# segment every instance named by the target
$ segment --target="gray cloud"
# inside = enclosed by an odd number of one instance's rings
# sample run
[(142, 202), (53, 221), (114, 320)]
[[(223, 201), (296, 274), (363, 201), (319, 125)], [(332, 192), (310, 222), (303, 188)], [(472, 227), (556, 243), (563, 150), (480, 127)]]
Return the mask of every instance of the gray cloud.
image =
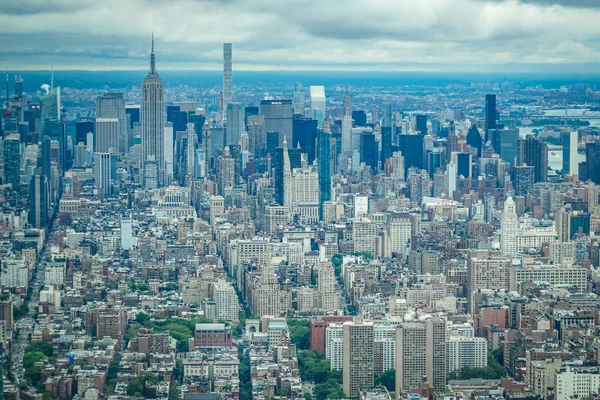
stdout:
[(222, 62), (222, 42), (234, 42), (234, 62), (239, 69), (381, 69), (398, 70), (414, 68), (427, 69), (463, 68), (472, 70), (501, 68), (506, 65), (596, 65), (600, 63), (600, 27), (597, 23), (600, 13), (592, 0), (392, 0), (252, 0), (105, 0), (101, 1), (85, 0), (20, 0), (0, 9), (0, 56), (10, 68), (45, 68), (52, 63), (58, 68), (92, 68), (97, 69), (146, 68), (150, 44), (150, 32), (155, 31), (158, 67), (163, 69), (190, 68), (219, 69)]

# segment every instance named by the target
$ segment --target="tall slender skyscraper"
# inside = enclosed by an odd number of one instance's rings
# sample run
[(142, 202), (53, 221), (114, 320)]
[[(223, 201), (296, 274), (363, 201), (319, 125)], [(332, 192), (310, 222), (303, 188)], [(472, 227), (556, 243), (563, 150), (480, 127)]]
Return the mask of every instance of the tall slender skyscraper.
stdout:
[[(165, 162), (164, 159), (164, 128), (165, 124), (164, 107), (164, 96), (162, 80), (156, 70), (154, 47), (154, 40), (152, 36), (152, 44), (150, 70), (144, 81), (143, 88), (142, 113), (142, 159), (143, 177), (144, 185), (149, 188), (157, 187), (162, 185), (164, 181)], [(152, 173), (148, 174), (148, 168)], [(153, 169), (157, 169), (156, 174)]]
[(227, 110), (227, 105), (232, 102), (232, 43), (224, 43), (223, 48), (223, 56), (224, 60), (223, 69), (223, 114), (225, 114), (225, 110)]
[(562, 132), (563, 158), (563, 174), (578, 175), (578, 161), (577, 157), (578, 145), (578, 133), (579, 132), (575, 131)]
[(489, 140), (488, 131), (491, 129), (496, 129), (497, 112), (496, 105), (496, 94), (486, 94), (485, 99), (485, 129), (484, 144)]
[(348, 91), (348, 88), (346, 88), (346, 92), (344, 98), (343, 108), (342, 127), (342, 152), (345, 154), (350, 154), (352, 151), (352, 107), (351, 102)]

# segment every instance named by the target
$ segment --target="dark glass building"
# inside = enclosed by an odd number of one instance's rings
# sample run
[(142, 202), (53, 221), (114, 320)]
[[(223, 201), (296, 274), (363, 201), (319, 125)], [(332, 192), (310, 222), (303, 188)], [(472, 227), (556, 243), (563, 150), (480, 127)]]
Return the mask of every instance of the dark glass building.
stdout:
[(29, 199), (28, 222), (36, 228), (42, 228), (47, 226), (50, 220), (50, 194), (49, 181), (43, 174), (40, 168), (36, 168), (35, 172), (31, 179), (29, 187)]
[(419, 114), (417, 115), (416, 116), (416, 130), (422, 135), (426, 135), (428, 131), (427, 128), (427, 115), (423, 114)]
[(392, 127), (382, 127), (381, 137), (382, 143), (381, 157), (382, 167), (385, 163), (385, 161), (391, 157), (393, 153), (392, 142)]
[(252, 115), (259, 115), (259, 107), (253, 106), (248, 106), (244, 108), (244, 126), (247, 127), (248, 125), (248, 117)]
[(404, 134), (400, 136), (399, 149), (404, 157), (405, 178), (410, 167), (415, 167), (420, 169), (424, 168), (424, 135), (416, 135)]
[(366, 126), (367, 122), (367, 117), (365, 111), (361, 110), (355, 110), (357, 111), (352, 111), (352, 118), (354, 121), (354, 126), (361, 127), (362, 127)]
[(315, 119), (306, 118), (296, 114), (293, 120), (293, 128), (291, 148), (295, 148), (299, 144), (303, 151), (303, 152), (307, 154), (307, 160), (309, 165), (312, 165), (316, 156), (316, 151), (317, 127), (318, 123)]
[[(187, 127), (188, 119), (188, 113), (180, 111), (180, 106), (168, 105), (166, 108), (167, 117), (167, 121), (171, 122), (173, 125), (173, 134), (175, 139), (176, 132), (186, 131)], [(195, 131), (198, 131), (197, 127)]]
[[(600, 141), (593, 142), (586, 143), (586, 167), (587, 173), (586, 175), (587, 179), (597, 184), (600, 184)], [(582, 169), (580, 167), (580, 172)]]
[(274, 159), (276, 152), (276, 148), (279, 147), (280, 136), (279, 132), (273, 131), (269, 131), (265, 134), (267, 139), (266, 148), (267, 154), (270, 154)]
[(377, 171), (378, 155), (378, 145), (375, 139), (375, 135), (372, 133), (362, 133), (360, 139), (360, 161), (366, 165), (372, 168), (373, 171)]
[(76, 122), (76, 141), (75, 145), (79, 143), (83, 143), (87, 146), (87, 134), (90, 132), (95, 134), (95, 120), (81, 120)]
[(319, 129), (317, 139), (317, 150), (319, 181), (319, 192), (320, 208), (322, 213), (322, 206), (323, 202), (331, 200), (331, 156), (332, 158), (331, 149), (332, 149), (331, 142), (331, 134), (323, 131)]
[(485, 144), (489, 139), (488, 133), (490, 129), (496, 129), (497, 114), (496, 101), (496, 94), (486, 94), (485, 99)]
[(482, 140), (481, 135), (478, 130), (476, 126), (476, 125), (473, 124), (469, 130), (468, 134), (467, 135), (467, 144), (472, 147), (476, 149), (477, 149), (477, 156), (481, 158), (482, 144)]

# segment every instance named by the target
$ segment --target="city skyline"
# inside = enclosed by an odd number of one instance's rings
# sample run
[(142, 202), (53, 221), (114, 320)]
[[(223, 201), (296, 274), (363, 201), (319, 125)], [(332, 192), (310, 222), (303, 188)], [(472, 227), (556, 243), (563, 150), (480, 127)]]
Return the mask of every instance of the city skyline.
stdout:
[(156, 50), (162, 70), (218, 70), (222, 68), (222, 42), (233, 42), (236, 48), (235, 63), (237, 71), (305, 70), (448, 71), (567, 71), (591, 72), (600, 64), (599, 45), (594, 39), (600, 32), (595, 22), (600, 15), (600, 7), (591, 1), (537, 0), (460, 0), (420, 2), (413, 0), (400, 3), (388, 1), (366, 4), (357, 1), (345, 2), (342, 8), (337, 3), (314, 4), (309, 0), (280, 3), (269, 0), (250, 2), (240, 0), (220, 1), (205, 0), (201, 1), (180, 0), (166, 4), (148, 0), (130, 0), (116, 4), (113, 0), (101, 3), (61, 0), (50, 5), (34, 0), (5, 5), (0, 12), (0, 36), (5, 44), (3, 51), (4, 67), (11, 70), (64, 69), (105, 70), (143, 70), (149, 50), (148, 37), (153, 30), (157, 39)]

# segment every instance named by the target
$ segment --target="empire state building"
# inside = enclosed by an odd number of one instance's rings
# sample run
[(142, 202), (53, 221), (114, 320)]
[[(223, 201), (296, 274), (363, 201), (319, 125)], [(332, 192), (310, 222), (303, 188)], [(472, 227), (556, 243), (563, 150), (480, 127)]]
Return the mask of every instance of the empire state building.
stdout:
[(142, 123), (142, 172), (143, 186), (149, 189), (155, 188), (163, 185), (165, 180), (164, 137), (165, 118), (164, 111), (164, 93), (161, 79), (156, 70), (154, 47), (154, 39), (152, 36), (152, 46), (150, 64), (150, 70), (143, 83), (143, 94), (141, 115)]

